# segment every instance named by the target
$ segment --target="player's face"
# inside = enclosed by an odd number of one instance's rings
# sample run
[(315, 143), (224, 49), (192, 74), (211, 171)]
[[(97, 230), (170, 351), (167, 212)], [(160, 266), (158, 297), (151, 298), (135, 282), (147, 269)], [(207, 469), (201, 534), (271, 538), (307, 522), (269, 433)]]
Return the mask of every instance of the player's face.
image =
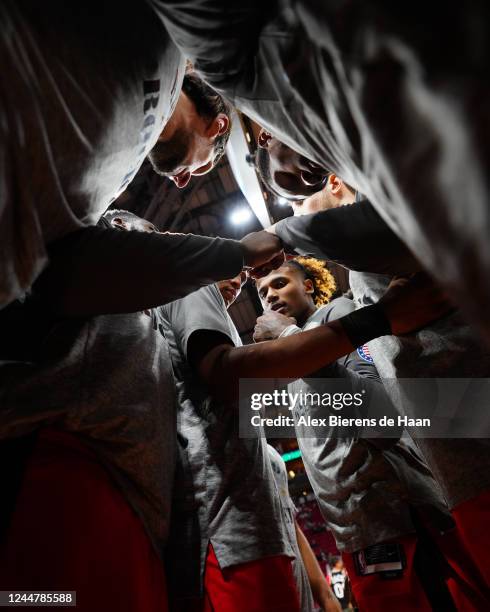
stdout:
[(300, 271), (288, 266), (284, 266), (272, 272), (267, 276), (258, 280), (256, 284), (259, 297), (264, 311), (275, 311), (281, 314), (301, 320), (311, 308), (311, 298), (313, 291), (311, 281), (304, 278)]
[(264, 130), (259, 135), (259, 145), (267, 149), (270, 160), (270, 173), (274, 190), (282, 196), (288, 199), (302, 199), (315, 193), (324, 187), (329, 173), (323, 168), (281, 142)]
[(231, 306), (241, 293), (241, 289), (243, 285), (247, 279), (247, 275), (245, 271), (243, 271), (238, 275), (231, 279), (224, 280), (217, 283), (218, 290), (219, 290), (224, 300), (227, 309)]
[(150, 159), (156, 160), (154, 156), (158, 156), (158, 166), (159, 172), (173, 181), (178, 188), (183, 188), (187, 186), (193, 176), (201, 176), (212, 170), (214, 163), (214, 139), (204, 134), (192, 131), (187, 128), (179, 128), (170, 140), (158, 141), (150, 153)]
[(193, 176), (201, 176), (212, 170), (216, 161), (215, 141), (217, 137), (225, 134), (231, 126), (227, 114), (220, 113), (212, 120), (200, 113), (194, 102), (182, 91), (174, 112), (160, 135), (157, 142), (149, 153), (149, 159), (156, 171), (160, 174), (169, 178), (179, 189), (187, 186)]
[(327, 188), (325, 188), (318, 192), (301, 201), (295, 202), (290, 202), (292, 208), (295, 216), (299, 216), (318, 212), (339, 206), (338, 201), (336, 201)]

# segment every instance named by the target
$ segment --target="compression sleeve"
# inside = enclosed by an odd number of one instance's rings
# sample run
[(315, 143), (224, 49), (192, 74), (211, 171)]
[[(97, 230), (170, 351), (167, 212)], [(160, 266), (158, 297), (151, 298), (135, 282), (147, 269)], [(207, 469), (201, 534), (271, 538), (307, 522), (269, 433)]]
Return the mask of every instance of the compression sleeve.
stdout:
[(369, 201), (365, 201), (323, 211), (309, 215), (290, 217), (278, 222), (275, 227), (276, 234), (286, 243), (302, 254), (310, 254), (316, 257), (333, 261), (351, 270), (382, 274), (398, 275), (411, 273), (420, 269), (420, 264), (405, 245), (380, 217)]
[(66, 236), (52, 245), (49, 252), (50, 264), (34, 285), (33, 293), (56, 313), (68, 316), (82, 316), (131, 312), (159, 306), (182, 297), (206, 285), (238, 275), (243, 266), (242, 247), (238, 241), (183, 234), (130, 232), (93, 226)]

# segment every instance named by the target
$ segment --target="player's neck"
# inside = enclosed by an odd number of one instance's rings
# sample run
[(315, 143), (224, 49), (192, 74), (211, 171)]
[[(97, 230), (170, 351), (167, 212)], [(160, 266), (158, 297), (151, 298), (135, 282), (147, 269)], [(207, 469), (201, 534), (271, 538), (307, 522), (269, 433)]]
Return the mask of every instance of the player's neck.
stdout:
[(305, 327), (304, 326), (310, 317), (315, 313), (317, 309), (316, 306), (312, 305), (307, 309), (299, 316), (297, 318), (298, 325), (301, 327)]

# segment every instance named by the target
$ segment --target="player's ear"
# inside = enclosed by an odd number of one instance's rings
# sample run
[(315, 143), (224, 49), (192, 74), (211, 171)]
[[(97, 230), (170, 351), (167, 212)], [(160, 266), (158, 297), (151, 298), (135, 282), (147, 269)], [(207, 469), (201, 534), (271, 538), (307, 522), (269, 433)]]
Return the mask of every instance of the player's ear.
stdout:
[(223, 113), (219, 113), (217, 117), (210, 123), (206, 129), (206, 136), (212, 139), (227, 132), (230, 126), (230, 121), (228, 117)]
[(314, 292), (314, 285), (312, 280), (310, 279), (304, 279), (303, 283), (305, 290), (306, 293), (309, 294), (313, 294)]
[(343, 181), (336, 174), (332, 173), (330, 173), (327, 180), (327, 185), (330, 191), (334, 194), (340, 193), (338, 192), (342, 190), (343, 185)]
[(272, 135), (264, 129), (261, 129), (258, 136), (258, 146), (262, 148), (267, 148), (271, 139), (272, 139)]

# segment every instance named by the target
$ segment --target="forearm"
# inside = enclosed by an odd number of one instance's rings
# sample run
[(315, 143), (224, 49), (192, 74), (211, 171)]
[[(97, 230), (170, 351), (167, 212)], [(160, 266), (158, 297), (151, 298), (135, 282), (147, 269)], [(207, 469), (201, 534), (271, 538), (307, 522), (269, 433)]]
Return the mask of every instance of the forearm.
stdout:
[(235, 398), (240, 378), (300, 378), (329, 364), (338, 358), (352, 351), (352, 346), (339, 320), (305, 332), (278, 339), (240, 347), (231, 347), (227, 345), (220, 345), (211, 350), (201, 362), (201, 377), (209, 386), (213, 394), (228, 398)]
[(242, 248), (238, 242), (222, 239), (180, 234), (129, 232), (96, 226), (83, 229), (60, 240), (50, 247), (50, 264), (34, 286), (35, 295), (57, 313), (67, 316), (81, 316), (138, 311), (168, 303), (213, 282), (235, 276), (243, 266)]
[(334, 361), (352, 350), (352, 346), (340, 323), (336, 321), (305, 332), (274, 340), (237, 348), (229, 351), (223, 364), (232, 378), (272, 378), (276, 377), (295, 378), (303, 377)]
[(323, 610), (336, 610), (338, 603), (330, 588), (315, 556), (305, 536), (299, 526), (295, 523), (296, 532), (298, 545), (307, 574), (310, 585), (315, 601), (322, 606)]
[(362, 202), (312, 214), (284, 219), (275, 225), (274, 232), (285, 243), (303, 253), (309, 253), (319, 258), (333, 261), (351, 270), (383, 274), (404, 274), (420, 270), (420, 265), (404, 244), (386, 224), (368, 201)]

